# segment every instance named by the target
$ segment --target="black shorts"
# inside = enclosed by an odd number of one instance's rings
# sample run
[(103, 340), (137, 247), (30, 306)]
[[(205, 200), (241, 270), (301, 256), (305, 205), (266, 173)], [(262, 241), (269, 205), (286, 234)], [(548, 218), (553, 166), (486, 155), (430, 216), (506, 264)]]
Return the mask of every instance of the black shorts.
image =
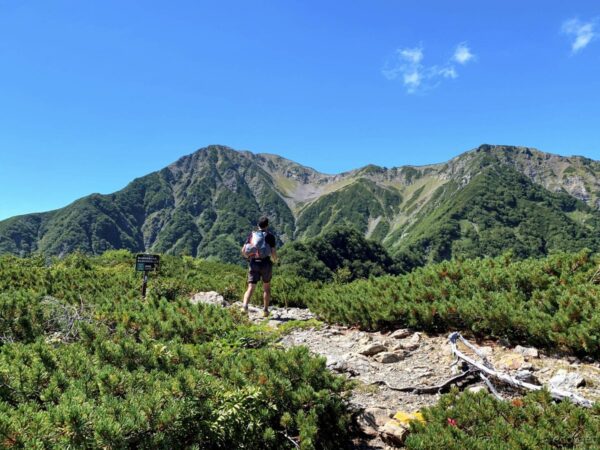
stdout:
[(249, 264), (248, 279), (248, 284), (255, 284), (262, 279), (263, 283), (270, 283), (272, 276), (272, 267), (273, 265), (271, 259), (261, 261), (251, 260)]

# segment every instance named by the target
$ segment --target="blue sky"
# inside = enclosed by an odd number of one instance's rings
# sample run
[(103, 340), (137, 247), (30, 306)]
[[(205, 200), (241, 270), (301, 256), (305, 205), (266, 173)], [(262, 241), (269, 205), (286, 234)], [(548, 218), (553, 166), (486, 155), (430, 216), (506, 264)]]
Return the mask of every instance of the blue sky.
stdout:
[(158, 1), (0, 0), (0, 218), (61, 207), (80, 197), (95, 192), (108, 193), (205, 145), (218, 143), (249, 151), (275, 153), (330, 174), (373, 163), (386, 167), (441, 162), (483, 143), (525, 145), (564, 155), (578, 154), (600, 160), (600, 1), (405, 1), (397, 0), (343, 1)]

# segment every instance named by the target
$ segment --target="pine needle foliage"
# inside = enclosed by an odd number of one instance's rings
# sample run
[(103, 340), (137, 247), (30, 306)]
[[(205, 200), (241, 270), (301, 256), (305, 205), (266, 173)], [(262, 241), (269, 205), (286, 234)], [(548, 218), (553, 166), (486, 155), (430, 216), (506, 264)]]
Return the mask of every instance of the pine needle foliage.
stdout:
[(237, 267), (180, 257), (163, 257), (160, 275), (150, 276), (148, 297), (144, 302), (140, 295), (140, 274), (133, 271), (133, 255), (123, 251), (111, 251), (98, 258), (75, 254), (61, 260), (0, 256), (0, 448), (55, 449), (73, 448), (224, 449), (288, 449), (297, 442), (302, 449), (338, 449), (347, 439), (349, 416), (344, 399), (348, 383), (326, 370), (324, 359), (311, 356), (305, 347), (282, 351), (271, 344), (276, 335), (249, 323), (243, 316), (218, 307), (189, 304), (190, 292), (216, 290), (231, 299), (238, 299), (244, 285), (244, 271)]
[(510, 255), (487, 259), (455, 260), (429, 265), (402, 276), (387, 276), (354, 281), (348, 284), (331, 283), (318, 290), (308, 302), (311, 309), (328, 321), (354, 325), (371, 330), (401, 327), (406, 327), (435, 332), (444, 332), (453, 330), (470, 331), (476, 336), (508, 339), (512, 342), (558, 349), (584, 355), (600, 356), (600, 285), (590, 280), (600, 263), (600, 257), (585, 250), (575, 254), (561, 253), (544, 258), (514, 261)]
[(600, 448), (600, 406), (589, 410), (577, 407), (569, 402), (554, 403), (548, 393), (544, 391), (535, 392), (509, 402), (500, 401), (483, 392), (475, 394), (467, 392), (461, 394), (455, 390), (441, 398), (440, 402), (433, 407), (424, 409), (425, 423), (414, 422), (411, 426), (412, 430), (405, 443), (406, 448), (412, 450), (461, 450), (465, 449), (482, 450), (543, 449), (585, 449)]

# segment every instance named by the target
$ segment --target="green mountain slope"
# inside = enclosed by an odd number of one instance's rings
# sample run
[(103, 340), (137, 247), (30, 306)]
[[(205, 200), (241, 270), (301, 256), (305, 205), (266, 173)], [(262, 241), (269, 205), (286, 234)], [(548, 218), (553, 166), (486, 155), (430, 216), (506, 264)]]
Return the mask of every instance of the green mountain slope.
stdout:
[(350, 225), (411, 264), (458, 255), (472, 256), (493, 255), (510, 248), (522, 256), (541, 255), (559, 249), (575, 250), (583, 247), (598, 248), (600, 197), (600, 163), (585, 158), (550, 155), (530, 148), (484, 145), (442, 164), (419, 167), (408, 166), (389, 169), (372, 165), (338, 175), (326, 175), (275, 155), (239, 152), (224, 146), (209, 146), (180, 159), (166, 168), (135, 180), (118, 192), (107, 195), (93, 194), (59, 210), (10, 218), (0, 222), (0, 253), (63, 255), (78, 249), (95, 254), (114, 248), (219, 258), (231, 262), (240, 262), (239, 247), (259, 215), (268, 215), (281, 243), (293, 240), (319, 236), (340, 225)]
[(600, 214), (581, 201), (563, 192), (553, 193), (534, 183), (528, 178), (510, 167), (493, 164), (484, 168), (465, 186), (461, 188), (454, 182), (447, 184), (439, 190), (435, 200), (424, 210), (413, 224), (401, 230), (402, 238), (392, 235), (387, 239), (401, 258), (412, 265), (417, 265), (449, 259), (453, 256), (469, 257), (496, 256), (510, 250), (518, 257), (540, 257), (556, 251), (574, 251), (585, 247), (596, 250), (600, 249)]
[(381, 239), (386, 236), (390, 228), (390, 223), (398, 212), (403, 198), (395, 187), (382, 187), (369, 179), (359, 178), (354, 182), (334, 192), (324, 195), (301, 210), (297, 221), (298, 235), (307, 237), (319, 235), (321, 231), (340, 225), (350, 225), (374, 239)]

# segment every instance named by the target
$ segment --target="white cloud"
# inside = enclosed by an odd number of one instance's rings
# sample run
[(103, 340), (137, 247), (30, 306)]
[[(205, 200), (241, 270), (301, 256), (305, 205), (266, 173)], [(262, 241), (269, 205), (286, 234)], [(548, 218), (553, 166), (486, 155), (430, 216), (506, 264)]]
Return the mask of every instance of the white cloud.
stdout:
[(423, 58), (423, 53), (422, 48), (418, 47), (418, 48), (398, 50), (400, 56), (404, 59), (411, 63), (416, 64), (420, 63)]
[(424, 57), (423, 51), (421, 47), (397, 49), (392, 59), (382, 70), (383, 75), (390, 80), (394, 80), (400, 78), (409, 93), (413, 93), (420, 87), (423, 77), (424, 66), (421, 63)]
[(382, 74), (389, 80), (400, 80), (409, 94), (425, 91), (434, 88), (439, 85), (442, 79), (457, 79), (458, 73), (453, 62), (457, 62), (463, 65), (468, 61), (475, 57), (464, 43), (458, 45), (452, 58), (443, 65), (434, 65), (428, 66), (423, 63), (425, 57), (423, 48), (421, 46), (412, 48), (401, 48), (396, 50), (393, 55), (387, 62), (382, 70)]
[(467, 45), (466, 43), (460, 43), (456, 48), (452, 60), (462, 65), (463, 65), (472, 60), (475, 56)]
[(572, 38), (571, 47), (572, 53), (574, 54), (585, 48), (590, 42), (598, 37), (598, 34), (596, 30), (596, 23), (593, 21), (583, 22), (576, 18), (565, 21), (562, 26), (562, 32), (566, 34)]
[(450, 78), (454, 79), (458, 77), (458, 74), (456, 70), (453, 66), (448, 66), (450, 67), (444, 67), (438, 70), (437, 73), (443, 77), (446, 78)]
[(404, 84), (407, 88), (408, 92), (414, 92), (418, 89), (421, 84), (422, 80), (422, 74), (417, 68), (413, 71), (409, 72), (403, 74), (403, 80)]

